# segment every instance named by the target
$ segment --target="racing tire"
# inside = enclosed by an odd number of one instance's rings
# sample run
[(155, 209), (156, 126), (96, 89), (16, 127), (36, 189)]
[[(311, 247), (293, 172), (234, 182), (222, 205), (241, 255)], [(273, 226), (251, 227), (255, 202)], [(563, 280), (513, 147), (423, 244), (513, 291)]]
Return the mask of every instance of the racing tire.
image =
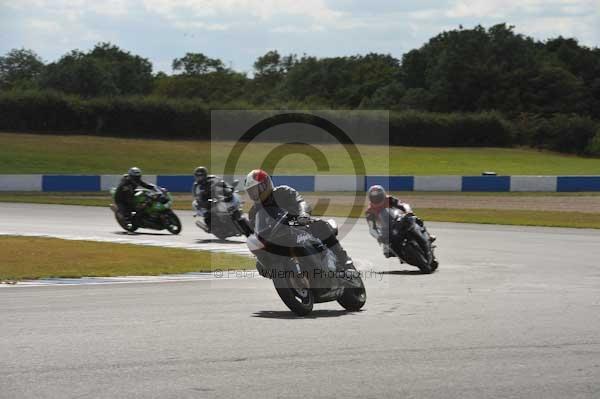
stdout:
[(290, 276), (291, 277), (274, 279), (274, 283), (277, 293), (286, 306), (294, 313), (299, 316), (306, 316), (312, 311), (314, 303), (314, 295), (313, 290), (307, 287), (300, 290), (293, 287), (292, 283), (289, 280), (296, 277)]
[(410, 240), (403, 249), (403, 254), (402, 258), (409, 264), (418, 267), (422, 274), (431, 274), (435, 269), (432, 267), (433, 261), (430, 261), (419, 245), (413, 240)]
[(344, 308), (349, 311), (358, 311), (365, 305), (366, 301), (366, 290), (363, 282), (361, 277), (353, 277), (353, 279), (357, 279), (361, 286), (357, 288), (345, 288), (342, 296), (338, 299), (338, 303)]
[(121, 214), (120, 212), (115, 212), (115, 216), (116, 220), (121, 228), (123, 228), (125, 231), (133, 233), (134, 232), (138, 229), (138, 226), (131, 222), (132, 223), (127, 223), (126, 219)]
[(210, 232), (218, 238), (218, 239), (222, 240), (226, 240), (226, 239), (231, 236), (221, 231), (217, 230), (216, 231), (212, 231)]
[(166, 229), (172, 234), (177, 235), (181, 233), (182, 227), (180, 220), (176, 214), (172, 211), (169, 211), (167, 215), (167, 222)]

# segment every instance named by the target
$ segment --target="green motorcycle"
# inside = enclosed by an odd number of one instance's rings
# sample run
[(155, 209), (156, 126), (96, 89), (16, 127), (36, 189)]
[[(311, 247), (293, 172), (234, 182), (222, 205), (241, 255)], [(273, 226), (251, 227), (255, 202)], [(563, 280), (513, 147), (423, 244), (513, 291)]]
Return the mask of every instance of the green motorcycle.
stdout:
[(156, 187), (155, 190), (151, 190), (143, 188), (137, 188), (134, 192), (134, 202), (136, 211), (132, 213), (132, 216), (129, 221), (119, 210), (115, 202), (115, 187), (110, 190), (114, 202), (110, 206), (114, 213), (118, 224), (125, 230), (129, 232), (133, 232), (140, 228), (145, 228), (157, 230), (162, 230), (166, 229), (173, 234), (180, 234), (182, 227), (180, 220), (171, 208), (173, 200), (171, 195), (165, 188)]

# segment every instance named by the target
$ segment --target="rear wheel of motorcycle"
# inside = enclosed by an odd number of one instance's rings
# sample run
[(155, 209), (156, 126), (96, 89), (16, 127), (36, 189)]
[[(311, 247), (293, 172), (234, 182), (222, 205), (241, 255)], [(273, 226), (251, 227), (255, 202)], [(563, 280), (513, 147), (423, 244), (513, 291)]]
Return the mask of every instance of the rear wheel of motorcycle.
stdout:
[(301, 289), (293, 288), (295, 286), (289, 279), (297, 279), (297, 277), (291, 276), (292, 277), (284, 278), (274, 279), (275, 288), (279, 296), (288, 308), (298, 316), (304, 316), (308, 314), (312, 311), (314, 303), (314, 295), (312, 290), (307, 287)]
[(126, 231), (131, 232), (135, 232), (137, 229), (139, 227), (132, 223), (129, 223), (129, 226), (125, 219), (119, 212), (115, 213), (115, 217), (119, 225)]
[(170, 211), (169, 212), (167, 216), (167, 225), (166, 227), (169, 232), (176, 235), (180, 233), (182, 229), (182, 226), (180, 220), (174, 212)]
[(366, 290), (363, 283), (361, 277), (353, 277), (360, 283), (360, 287), (356, 288), (345, 288), (342, 296), (338, 299), (338, 303), (348, 311), (359, 311), (363, 307), (366, 302)]

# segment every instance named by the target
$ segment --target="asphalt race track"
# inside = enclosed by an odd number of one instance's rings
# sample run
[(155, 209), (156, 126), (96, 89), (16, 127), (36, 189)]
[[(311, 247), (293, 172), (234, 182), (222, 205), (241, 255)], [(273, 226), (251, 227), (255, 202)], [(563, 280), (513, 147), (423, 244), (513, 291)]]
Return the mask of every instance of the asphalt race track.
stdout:
[[(362, 220), (342, 240), (364, 274), (369, 298), (363, 312), (347, 313), (336, 303), (316, 305), (310, 318), (295, 318), (282, 303), (268, 280), (238, 275), (175, 282), (84, 285), (0, 286), (0, 398), (199, 398), (336, 397), (377, 398), (600, 398), (600, 231), (429, 223), (430, 230), (438, 236), (439, 272), (423, 276), (393, 260), (384, 259)], [(244, 243), (224, 243), (211, 240), (194, 226), (189, 213), (179, 212), (185, 224), (182, 235), (122, 235), (108, 208), (0, 204), (0, 234), (52, 235), (57, 237), (122, 241), (245, 253)]]

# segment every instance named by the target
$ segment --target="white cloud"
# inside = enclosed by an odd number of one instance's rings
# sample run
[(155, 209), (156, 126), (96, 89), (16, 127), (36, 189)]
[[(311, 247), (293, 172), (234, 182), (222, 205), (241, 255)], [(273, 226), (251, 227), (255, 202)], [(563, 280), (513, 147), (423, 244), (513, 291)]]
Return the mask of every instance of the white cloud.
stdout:
[(321, 22), (334, 21), (342, 17), (343, 13), (330, 9), (323, 0), (306, 0), (302, 1), (290, 0), (180, 0), (173, 1), (168, 0), (143, 0), (146, 10), (163, 16), (172, 21), (185, 20), (191, 17), (196, 18), (227, 18), (236, 17), (257, 18), (261, 21), (269, 21), (282, 16), (289, 16), (304, 17)]
[(60, 33), (63, 29), (62, 25), (55, 21), (50, 21), (42, 19), (33, 18), (25, 22), (25, 27), (30, 30), (34, 30), (43, 31), (49, 34), (53, 34)]
[(518, 17), (524, 14), (542, 14), (554, 10), (566, 9), (570, 13), (574, 13), (581, 14), (589, 12), (597, 11), (600, 3), (596, 0), (484, 0), (456, 0), (451, 8), (447, 11), (446, 16), (453, 18), (461, 18), (468, 17), (483, 18), (494, 17), (498, 18), (513, 17)]
[(18, 1), (2, 1), (5, 6), (20, 10), (28, 10), (33, 12), (37, 9), (46, 12), (71, 18), (75, 16), (80, 16), (87, 12), (91, 12), (99, 15), (114, 16), (121, 16), (125, 15), (131, 10), (132, 1), (126, 0), (105, 0), (101, 1), (87, 0), (20, 0)]
[(455, 28), (460, 24), (468, 28), (480, 24), (487, 27), (504, 22), (516, 26), (516, 31), (542, 40), (559, 35), (578, 38), (583, 45), (596, 46), (600, 45), (600, 0), (422, 0), (416, 2), (381, 0), (204, 0), (0, 0), (0, 23), (4, 27), (0, 51), (23, 46), (35, 49), (47, 59), (55, 59), (74, 48), (89, 49), (98, 41), (109, 41), (151, 59), (160, 68), (187, 51), (198, 51), (233, 62), (239, 69), (249, 69), (256, 57), (275, 47), (282, 53), (292, 52), (328, 56), (364, 53), (372, 51), (388, 53), (400, 58), (403, 53), (417, 47), (442, 31)]
[(173, 24), (178, 28), (185, 30), (190, 30), (197, 29), (209, 31), (224, 31), (230, 28), (230, 24), (211, 23), (195, 20), (186, 20), (180, 19), (182, 20), (173, 20)]
[(295, 34), (300, 33), (317, 32), (323, 30), (323, 27), (318, 25), (303, 26), (291, 25), (284, 25), (280, 26), (277, 26), (269, 30), (270, 32), (277, 33), (291, 33)]
[(572, 17), (573, 16), (561, 17), (544, 17), (532, 20), (522, 26), (519, 30), (529, 35), (540, 39), (544, 39), (552, 37), (556, 37), (560, 35), (564, 37), (575, 37), (583, 44), (590, 46), (597, 46), (600, 38), (596, 25), (598, 20), (598, 15), (589, 15), (584, 17), (580, 16)]

